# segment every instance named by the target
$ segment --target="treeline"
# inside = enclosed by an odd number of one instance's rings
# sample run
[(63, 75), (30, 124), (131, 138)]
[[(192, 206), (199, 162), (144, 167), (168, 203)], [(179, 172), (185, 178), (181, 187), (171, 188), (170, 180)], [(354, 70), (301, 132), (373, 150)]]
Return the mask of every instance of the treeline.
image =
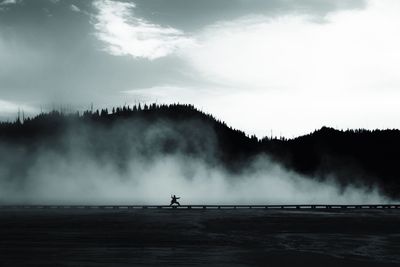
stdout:
[(399, 166), (400, 160), (400, 131), (397, 129), (375, 130), (358, 129), (350, 130), (339, 130), (327, 127), (322, 128), (306, 135), (284, 141), (264, 139), (261, 142), (264, 151), (266, 151), (276, 159), (287, 167), (300, 173), (318, 178), (330, 179), (334, 178), (344, 185), (351, 183), (357, 183), (365, 185), (379, 185), (388, 195), (400, 197), (400, 170)]
[[(85, 126), (99, 126), (96, 131), (100, 132), (116, 125), (121, 125), (126, 122), (132, 122), (122, 129), (127, 133), (124, 138), (146, 139), (145, 134), (149, 125), (164, 122), (170, 127), (175, 128), (174, 133), (157, 142), (164, 153), (174, 152), (178, 147), (185, 153), (204, 157), (206, 162), (212, 154), (213, 159), (209, 159), (209, 164), (222, 164), (229, 170), (233, 172), (239, 172), (255, 158), (260, 155), (266, 155), (274, 161), (281, 163), (287, 168), (296, 172), (318, 179), (335, 179), (343, 185), (358, 183), (365, 185), (378, 185), (390, 196), (400, 196), (400, 131), (396, 129), (390, 130), (369, 130), (361, 129), (345, 131), (324, 127), (309, 134), (292, 139), (278, 138), (267, 138), (259, 139), (254, 136), (248, 136), (242, 131), (234, 129), (212, 116), (197, 109), (192, 105), (175, 104), (169, 105), (147, 104), (117, 107), (111, 109), (89, 110), (83, 112), (67, 113), (59, 111), (53, 111), (22, 120), (18, 118), (13, 122), (0, 122), (0, 143), (15, 144), (31, 147), (38, 143), (48, 143), (52, 140), (62, 137), (64, 133), (80, 127)], [(99, 137), (100, 133), (95, 133), (92, 142), (92, 147), (96, 147), (96, 153), (100, 153), (104, 150), (110, 149), (110, 145), (98, 144), (105, 140)], [(121, 143), (113, 156), (119, 157), (124, 154), (125, 143), (119, 139), (113, 140), (107, 139), (109, 143)], [(51, 145), (58, 146), (60, 142), (53, 140)], [(154, 150), (143, 149), (143, 153), (149, 153)], [(139, 127), (137, 121), (147, 122)]]
[[(64, 112), (55, 110), (22, 120), (18, 117), (15, 122), (4, 122), (0, 124), (0, 138), (4, 141), (23, 145), (28, 147), (32, 150), (32, 146), (45, 145), (51, 143), (55, 146), (59, 146), (65, 134), (72, 131), (78, 131), (83, 127), (96, 127), (96, 131), (90, 131), (94, 135), (91, 141), (95, 143), (99, 137), (97, 133), (119, 125), (127, 125), (122, 131), (126, 132), (124, 139), (146, 139), (145, 134), (152, 125), (163, 123), (175, 128), (175, 136), (158, 137), (157, 144), (163, 152), (172, 153), (185, 144), (184, 152), (207, 158), (212, 149), (212, 157), (209, 162), (215, 164), (215, 157), (217, 162), (225, 165), (229, 170), (240, 171), (244, 165), (248, 163), (254, 155), (260, 152), (259, 140), (254, 136), (248, 136), (242, 131), (230, 127), (224, 122), (197, 109), (193, 105), (185, 104), (149, 104), (139, 105), (116, 107), (110, 110), (106, 109), (87, 110), (83, 112)], [(112, 143), (121, 143), (122, 139), (106, 141)], [(150, 147), (148, 151), (153, 151), (155, 147)], [(203, 153), (200, 149), (207, 150)]]

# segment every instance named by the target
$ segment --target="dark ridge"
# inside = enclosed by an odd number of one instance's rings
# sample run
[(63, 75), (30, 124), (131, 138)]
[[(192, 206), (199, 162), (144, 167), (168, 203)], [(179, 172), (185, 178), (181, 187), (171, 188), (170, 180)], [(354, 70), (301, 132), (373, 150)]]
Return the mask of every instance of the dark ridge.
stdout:
[[(258, 155), (267, 155), (273, 160), (296, 172), (318, 179), (336, 179), (341, 185), (358, 184), (381, 187), (386, 194), (392, 197), (400, 197), (400, 172), (398, 166), (400, 159), (400, 131), (395, 129), (391, 130), (375, 130), (371, 131), (362, 129), (345, 131), (324, 127), (309, 134), (292, 139), (265, 138), (260, 140), (254, 136), (248, 136), (242, 131), (231, 128), (211, 115), (200, 111), (192, 105), (172, 104), (174, 105), (138, 105), (133, 107), (125, 106), (116, 108), (67, 114), (57, 111), (41, 114), (23, 121), (18, 118), (15, 122), (0, 122), (0, 156), (2, 147), (12, 148), (15, 154), (4, 159), (0, 165), (12, 164), (16, 161), (29, 165), (30, 156), (44, 147), (56, 151), (68, 151), (73, 145), (86, 147), (96, 157), (105, 160), (110, 156), (116, 160), (123, 171), (126, 160), (131, 156), (127, 148), (136, 140), (140, 145), (138, 149), (144, 155), (151, 158), (154, 153), (174, 153), (179, 152), (187, 156), (200, 158), (210, 165), (218, 164), (233, 172), (240, 172)], [(83, 135), (91, 129), (87, 142), (77, 144), (65, 141), (65, 137), (71, 134)], [(17, 165), (7, 174), (23, 173), (24, 169)], [(118, 135), (110, 135), (110, 129), (118, 129)], [(164, 129), (161, 133), (156, 133), (158, 128)]]
[(400, 159), (400, 131), (396, 129), (378, 130), (367, 130), (363, 129), (349, 130), (344, 131), (326, 127), (324, 127), (307, 135), (284, 141), (265, 139), (261, 141), (264, 151), (268, 151), (275, 158), (289, 168), (303, 174), (321, 178), (335, 177), (340, 183), (344, 185), (355, 182), (361, 184), (367, 185), (378, 184), (388, 195), (398, 197), (400, 194), (400, 172), (398, 166)]

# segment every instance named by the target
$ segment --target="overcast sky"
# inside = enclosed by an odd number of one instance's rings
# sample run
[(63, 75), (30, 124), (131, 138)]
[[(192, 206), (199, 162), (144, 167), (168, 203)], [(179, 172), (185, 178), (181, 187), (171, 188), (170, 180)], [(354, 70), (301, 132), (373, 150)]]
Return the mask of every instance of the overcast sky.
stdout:
[(339, 128), (400, 128), (400, 0), (207, 0), (198, 1), (180, 0), (146, 0), (124, 1), (101, 0), (89, 1), (67, 0), (0, 0), (0, 119), (15, 118), (18, 107), (31, 114), (60, 104), (76, 109), (88, 108), (92, 102), (99, 108), (141, 102), (175, 103), (190, 103), (235, 127), (260, 137), (271, 134), (292, 137), (312, 131), (324, 125)]

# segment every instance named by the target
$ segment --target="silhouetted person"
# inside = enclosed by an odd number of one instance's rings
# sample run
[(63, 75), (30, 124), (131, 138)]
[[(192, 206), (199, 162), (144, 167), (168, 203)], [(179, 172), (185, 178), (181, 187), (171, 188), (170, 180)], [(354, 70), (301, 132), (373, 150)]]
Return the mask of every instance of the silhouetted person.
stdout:
[(176, 205), (180, 206), (180, 203), (176, 200), (179, 199), (180, 199), (180, 197), (176, 197), (174, 194), (172, 197), (171, 195), (171, 201), (170, 206), (174, 205), (172, 204), (178, 204)]

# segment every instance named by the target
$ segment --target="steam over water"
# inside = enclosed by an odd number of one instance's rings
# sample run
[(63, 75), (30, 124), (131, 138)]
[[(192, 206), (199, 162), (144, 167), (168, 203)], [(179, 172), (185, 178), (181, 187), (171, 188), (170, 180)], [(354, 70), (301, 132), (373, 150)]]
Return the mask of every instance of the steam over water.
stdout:
[[(341, 203), (351, 204), (372, 203), (387, 203), (392, 201), (381, 194), (378, 189), (357, 185), (351, 185), (344, 188), (336, 184), (334, 180), (323, 182), (312, 177), (305, 177), (289, 171), (272, 161), (265, 155), (261, 155), (245, 166), (241, 172), (235, 173), (226, 170), (216, 159), (215, 135), (211, 129), (206, 127), (200, 128), (189, 122), (172, 126), (164, 122), (155, 123), (148, 125), (141, 121), (134, 121), (111, 127), (90, 127), (79, 125), (63, 134), (60, 139), (48, 141), (44, 140), (29, 146), (0, 143), (0, 155), (3, 159), (0, 165), (0, 203), (52, 204), (168, 204), (171, 194), (179, 195), (181, 204), (262, 204)], [(161, 148), (167, 140), (174, 140), (174, 149), (166, 154)], [(187, 147), (194, 149), (197, 153), (186, 153)]]

